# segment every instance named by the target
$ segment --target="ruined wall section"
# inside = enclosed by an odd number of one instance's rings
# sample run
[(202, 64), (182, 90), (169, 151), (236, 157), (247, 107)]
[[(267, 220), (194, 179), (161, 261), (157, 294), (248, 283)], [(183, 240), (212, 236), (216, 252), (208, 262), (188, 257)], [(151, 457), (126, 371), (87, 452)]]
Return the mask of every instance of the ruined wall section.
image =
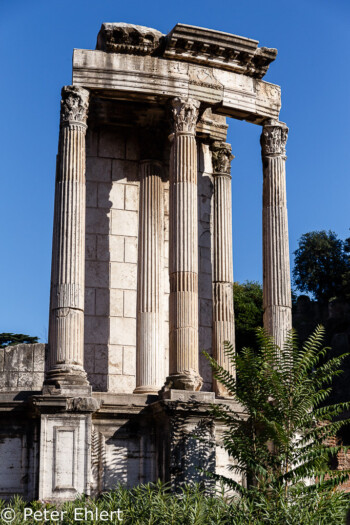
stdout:
[(9, 346), (0, 350), (0, 391), (41, 391), (44, 379), (45, 363), (45, 353), (46, 345), (38, 343), (36, 344), (22, 344)]

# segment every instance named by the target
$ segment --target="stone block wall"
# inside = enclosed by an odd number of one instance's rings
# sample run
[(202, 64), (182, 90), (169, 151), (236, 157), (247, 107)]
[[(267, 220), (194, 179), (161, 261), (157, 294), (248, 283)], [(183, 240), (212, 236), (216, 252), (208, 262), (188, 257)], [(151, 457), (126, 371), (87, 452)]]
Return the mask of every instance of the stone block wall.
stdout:
[(45, 365), (45, 353), (46, 345), (40, 343), (36, 344), (22, 344), (9, 346), (0, 350), (0, 391), (41, 391), (44, 379)]
[(139, 181), (138, 183), (138, 148), (133, 135), (118, 128), (103, 127), (97, 130), (89, 130), (87, 141), (87, 154), (86, 177), (87, 181), (86, 222), (85, 357), (85, 367), (94, 390), (122, 392), (131, 392), (135, 386), (137, 257)]
[[(136, 130), (115, 126), (103, 126), (88, 130), (87, 137), (86, 177), (87, 183), (86, 206), (86, 266), (85, 289), (85, 368), (94, 390), (121, 393), (131, 393), (136, 386), (137, 288), (139, 181), (139, 146)], [(212, 272), (211, 251), (212, 213), (211, 206), (213, 189), (211, 156), (209, 146), (198, 143), (198, 197), (199, 289), (200, 332), (199, 336), (200, 372), (204, 380), (203, 389), (208, 391), (212, 389), (211, 371), (202, 354), (203, 349), (211, 352), (212, 328)], [(169, 182), (166, 176), (163, 183), (164, 207), (164, 249), (162, 253), (163, 305), (163, 347), (160, 351), (160, 358), (165, 360), (166, 377), (169, 366), (169, 278), (168, 271), (169, 233)], [(165, 158), (170, 152), (164, 152)]]

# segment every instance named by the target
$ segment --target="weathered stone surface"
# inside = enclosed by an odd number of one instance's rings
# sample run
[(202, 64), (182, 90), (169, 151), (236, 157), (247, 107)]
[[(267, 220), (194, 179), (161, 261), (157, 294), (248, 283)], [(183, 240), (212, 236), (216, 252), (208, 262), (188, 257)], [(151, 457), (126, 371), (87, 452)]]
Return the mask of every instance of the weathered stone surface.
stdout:
[[(231, 362), (225, 351), (224, 343), (229, 342), (234, 348), (235, 344), (234, 319), (233, 292), (232, 232), (231, 191), (231, 161), (234, 157), (231, 153), (231, 146), (226, 143), (219, 143), (215, 142), (212, 146), (213, 154), (214, 196), (214, 202), (213, 264), (213, 355), (219, 365), (234, 374)], [(227, 396), (227, 389), (219, 382), (214, 380), (214, 387), (217, 394), (221, 396)]]
[(147, 55), (151, 54), (158, 47), (163, 34), (157, 30), (142, 26), (123, 23), (103, 23), (97, 38), (96, 50), (97, 49), (111, 53), (121, 53)]
[(288, 133), (288, 127), (283, 123), (268, 120), (264, 125), (261, 137), (263, 168), (263, 290), (264, 326), (269, 334), (273, 336), (277, 345), (282, 348), (287, 335), (292, 327), (292, 311), (289, 250), (286, 193), (285, 167), (286, 155), (285, 150)]
[(278, 119), (281, 103), (280, 87), (233, 71), (224, 70), (217, 67), (190, 64), (176, 60), (165, 60), (161, 58), (124, 55), (76, 49), (73, 56), (73, 82), (77, 85), (93, 89), (99, 88), (108, 91), (115, 89), (126, 94), (137, 94), (141, 96), (161, 97), (165, 100), (174, 97), (186, 98), (192, 97), (208, 104), (220, 104), (220, 113), (235, 118), (243, 118), (252, 122), (261, 124), (267, 118)]
[[(41, 498), (60, 501), (75, 498), (78, 493), (98, 493), (124, 481), (128, 486), (160, 479), (176, 486), (184, 481), (204, 481), (195, 466), (225, 474), (229, 459), (219, 445), (224, 427), (207, 416), (210, 402), (226, 402), (239, 410), (220, 386), (213, 384), (211, 370), (201, 351), (205, 350), (227, 368), (231, 367), (222, 351), (223, 340), (234, 342), (230, 172), (231, 150), (226, 141), (227, 128), (226, 115), (263, 125), (262, 146), (264, 169), (264, 323), (280, 342), (290, 321), (290, 291), (284, 169), (287, 128), (279, 122), (280, 87), (260, 81), (277, 52), (259, 47), (257, 41), (179, 23), (166, 37), (155, 30), (127, 24), (103, 24), (95, 51), (75, 50), (73, 61), (73, 85), (63, 88), (56, 189), (51, 298), (50, 359), (45, 359), (45, 345), (26, 345), (0, 351), (0, 458), (5, 454), (5, 473), (0, 468), (0, 496), (21, 493), (26, 500)], [(46, 367), (49, 371), (43, 391), (39, 396)], [(204, 441), (196, 441), (193, 434), (200, 434)], [(166, 379), (161, 395), (157, 394)]]
[(44, 500), (59, 501), (73, 499), (80, 494), (90, 494), (91, 444), (91, 415), (66, 413), (64, 414), (42, 414), (41, 419), (40, 452), (39, 498)]
[(45, 368), (45, 344), (38, 343), (36, 344), (22, 344), (10, 346), (0, 350), (0, 355), (2, 364), (2, 370), (0, 367), (0, 391), (41, 391), (43, 385)]
[(162, 288), (161, 272), (162, 256), (162, 234), (164, 218), (162, 174), (163, 174), (162, 165), (159, 161), (149, 160), (143, 160), (140, 166), (140, 203), (139, 226), (139, 251), (137, 321), (138, 337), (137, 344), (138, 348), (137, 359), (136, 387), (135, 393), (146, 393), (158, 392), (165, 380), (164, 361), (164, 356), (162, 351), (163, 341), (161, 326), (162, 320), (161, 302)]
[(84, 384), (88, 387), (84, 366), (84, 301), (85, 245), (86, 184), (85, 177), (85, 138), (89, 96), (89, 91), (75, 86), (65, 86), (62, 90), (59, 149), (56, 178), (53, 239), (53, 262), (52, 266), (49, 333), (50, 363), (46, 384)]
[(198, 372), (199, 368), (198, 361), (198, 240), (197, 217), (197, 155), (195, 133), (199, 110), (199, 104), (197, 100), (175, 98), (172, 102), (172, 108), (174, 124), (174, 134), (171, 152), (173, 168), (170, 175), (170, 208), (169, 212), (170, 232), (169, 274), (170, 280), (170, 375), (167, 379), (165, 388), (182, 388), (186, 390), (200, 390), (202, 382)]

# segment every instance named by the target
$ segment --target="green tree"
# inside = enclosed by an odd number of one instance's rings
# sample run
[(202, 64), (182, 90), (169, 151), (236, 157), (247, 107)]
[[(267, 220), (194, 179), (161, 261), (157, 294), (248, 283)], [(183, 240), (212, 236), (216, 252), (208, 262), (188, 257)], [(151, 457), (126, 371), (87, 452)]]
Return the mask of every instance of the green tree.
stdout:
[(246, 523), (296, 524), (303, 523), (318, 525), (322, 523), (342, 524), (349, 502), (348, 495), (334, 489), (350, 478), (350, 471), (330, 470), (330, 461), (340, 450), (340, 446), (329, 446), (330, 440), (348, 420), (340, 419), (345, 410), (349, 410), (350, 402), (327, 405), (326, 400), (331, 392), (332, 379), (341, 373), (340, 365), (347, 354), (323, 362), (328, 349), (322, 348), (323, 328), (319, 326), (300, 350), (295, 333), (291, 333), (282, 352), (262, 329), (258, 329), (259, 352), (244, 348), (239, 355), (227, 344), (226, 351), (236, 370), (238, 381), (207, 354), (217, 380), (224, 385), (241, 408), (239, 412), (226, 404), (213, 405), (212, 414), (224, 423), (223, 446), (234, 461), (233, 471), (247, 479), (247, 487), (225, 476), (213, 475), (216, 479), (223, 481), (242, 497), (237, 504), (236, 517), (239, 524), (239, 511), (247, 516)]
[(31, 344), (38, 343), (38, 337), (34, 337), (23, 334), (5, 333), (0, 333), (0, 348), (4, 348), (8, 346), (20, 344), (27, 343)]
[(342, 297), (345, 295), (344, 280), (349, 274), (350, 269), (349, 240), (341, 241), (334, 232), (322, 230), (306, 233), (301, 236), (298, 249), (294, 252), (295, 258), (293, 274), (295, 286), (301, 292), (311, 293), (317, 301), (327, 301), (334, 297)]
[(233, 285), (234, 300), (235, 326), (236, 348), (239, 350), (245, 346), (254, 347), (256, 343), (256, 328), (263, 326), (263, 293), (261, 284), (254, 281), (247, 281), (244, 283), (235, 282)]

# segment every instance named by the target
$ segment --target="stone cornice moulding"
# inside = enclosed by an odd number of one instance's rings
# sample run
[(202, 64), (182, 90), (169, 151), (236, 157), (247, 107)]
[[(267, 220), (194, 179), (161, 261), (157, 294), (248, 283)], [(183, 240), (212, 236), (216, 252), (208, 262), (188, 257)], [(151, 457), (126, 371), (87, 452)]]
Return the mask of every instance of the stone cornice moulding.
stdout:
[(168, 58), (208, 65), (218, 68), (238, 72), (256, 78), (261, 79), (266, 73), (271, 62), (274, 61), (277, 55), (277, 50), (264, 47), (258, 48), (258, 41), (224, 32), (178, 23), (166, 37), (165, 51), (161, 54), (164, 58)]
[(166, 36), (156, 29), (125, 23), (103, 23), (99, 32), (97, 39), (96, 49), (110, 53), (141, 55), (150, 55), (192, 63), (197, 63), (240, 73), (255, 78), (261, 79), (266, 73), (270, 64), (277, 57), (277, 50), (264, 47), (258, 48), (258, 41), (224, 32), (178, 23)]
[(281, 94), (280, 87), (245, 75), (212, 67), (204, 67), (200, 65), (150, 56), (143, 56), (109, 53), (98, 51), (75, 49), (73, 56), (73, 84), (105, 95), (113, 98), (125, 98), (166, 102), (174, 97), (185, 98), (192, 98), (200, 101), (207, 107), (211, 106), (215, 112), (223, 115), (241, 119), (261, 125), (267, 119), (278, 120), (281, 106)]

